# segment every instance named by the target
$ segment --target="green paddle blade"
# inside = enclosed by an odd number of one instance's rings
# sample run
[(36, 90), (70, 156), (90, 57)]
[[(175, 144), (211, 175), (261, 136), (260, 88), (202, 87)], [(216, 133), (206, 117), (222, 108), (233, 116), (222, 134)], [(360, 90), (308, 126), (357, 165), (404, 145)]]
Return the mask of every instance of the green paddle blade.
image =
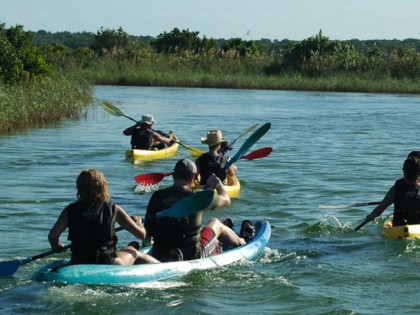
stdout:
[(228, 163), (226, 163), (225, 169), (227, 169), (233, 164), (241, 158), (262, 136), (266, 134), (271, 127), (271, 123), (267, 122), (262, 126), (255, 131), (244, 143), (238, 151), (232, 158)]
[(125, 116), (124, 112), (123, 112), (118, 108), (113, 105), (108, 101), (104, 100), (106, 101), (103, 101), (102, 105), (105, 111), (106, 111), (111, 114), (115, 116)]
[(106, 111), (112, 115), (117, 116), (122, 116), (131, 120), (137, 123), (138, 122), (134, 119), (126, 115), (125, 114), (125, 113), (115, 106), (108, 101), (104, 100), (102, 104), (103, 107), (105, 111)]
[(168, 216), (174, 218), (180, 218), (194, 214), (207, 208), (212, 204), (214, 196), (214, 192), (209, 190), (194, 193), (183, 198), (179, 200), (172, 206), (168, 209), (155, 214), (156, 218), (160, 218)]
[(258, 123), (257, 123), (253, 125), (246, 130), (230, 143), (229, 142), (229, 146), (233, 147), (239, 140), (250, 132), (254, 130), (258, 125)]

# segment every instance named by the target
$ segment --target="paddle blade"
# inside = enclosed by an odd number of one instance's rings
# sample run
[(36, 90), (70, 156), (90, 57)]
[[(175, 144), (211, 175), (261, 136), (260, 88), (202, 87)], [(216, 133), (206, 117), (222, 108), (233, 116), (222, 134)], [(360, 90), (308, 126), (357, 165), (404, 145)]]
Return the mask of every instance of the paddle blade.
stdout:
[(273, 150), (273, 148), (269, 147), (265, 147), (256, 150), (248, 154), (241, 157), (241, 159), (244, 159), (251, 160), (265, 157), (269, 155), (270, 155)]
[(14, 274), (21, 265), (21, 261), (19, 260), (11, 260), (13, 261), (8, 261), (0, 262), (0, 276), (10, 276)]
[(193, 156), (196, 157), (201, 156), (204, 152), (205, 154), (205, 152), (197, 148), (185, 146), (186, 150)]
[(103, 101), (102, 105), (105, 111), (106, 111), (112, 115), (117, 116), (122, 116), (133, 121), (137, 123), (138, 122), (134, 119), (126, 115), (125, 114), (125, 113), (115, 106), (110, 103), (111, 102), (104, 100), (106, 101)]
[(239, 140), (250, 132), (254, 130), (258, 125), (258, 123), (257, 123), (253, 125), (246, 130), (230, 143), (229, 142), (229, 146), (233, 147), (238, 141)]
[(104, 100), (102, 104), (104, 110), (112, 115), (117, 116), (125, 116), (124, 112), (123, 112), (118, 108), (113, 105), (108, 101)]
[(137, 184), (143, 185), (145, 186), (158, 184), (160, 182), (167, 176), (169, 176), (173, 173), (167, 172), (163, 172), (165, 173), (158, 173), (140, 174), (135, 176), (134, 179), (135, 180)]
[(204, 210), (209, 207), (212, 203), (214, 196), (214, 192), (209, 190), (194, 193), (183, 198), (177, 201), (173, 206), (166, 210), (156, 213), (156, 218), (160, 218), (168, 216), (174, 218), (180, 218), (191, 215)]
[(244, 155), (262, 136), (266, 134), (271, 127), (271, 123), (267, 122), (262, 126), (255, 131), (244, 143), (238, 151), (228, 163), (226, 163), (225, 169), (227, 169)]

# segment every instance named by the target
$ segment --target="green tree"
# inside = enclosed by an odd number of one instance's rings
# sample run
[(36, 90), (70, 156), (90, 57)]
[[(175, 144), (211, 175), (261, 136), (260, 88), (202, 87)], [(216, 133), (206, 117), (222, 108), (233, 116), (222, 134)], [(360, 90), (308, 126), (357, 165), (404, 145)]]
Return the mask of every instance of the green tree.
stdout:
[(180, 31), (178, 28), (174, 28), (171, 32), (168, 33), (164, 32), (158, 35), (158, 37), (150, 43), (156, 52), (165, 54), (180, 53), (190, 52), (195, 54), (203, 52), (207, 52), (211, 50), (215, 47), (216, 43), (215, 39), (209, 39), (205, 37), (202, 39), (198, 36), (200, 32), (192, 32), (188, 29)]
[(243, 58), (254, 55), (257, 51), (257, 47), (254, 41), (249, 41), (243, 40), (240, 38), (233, 38), (231, 39), (230, 39), (223, 45), (222, 50), (225, 52), (233, 51), (234, 53)]
[(93, 45), (90, 47), (97, 55), (102, 56), (106, 54), (122, 55), (125, 49), (129, 46), (130, 42), (129, 36), (121, 27), (116, 30), (112, 29), (106, 29), (100, 28), (97, 33), (94, 37)]
[(47, 76), (51, 75), (53, 71), (52, 67), (45, 59), (36, 47), (32, 45), (32, 34), (24, 31), (22, 26), (19, 25), (6, 29), (4, 24), (0, 24), (0, 45), (2, 48), (0, 51), (0, 79), (6, 83), (11, 84), (34, 79), (38, 77)]

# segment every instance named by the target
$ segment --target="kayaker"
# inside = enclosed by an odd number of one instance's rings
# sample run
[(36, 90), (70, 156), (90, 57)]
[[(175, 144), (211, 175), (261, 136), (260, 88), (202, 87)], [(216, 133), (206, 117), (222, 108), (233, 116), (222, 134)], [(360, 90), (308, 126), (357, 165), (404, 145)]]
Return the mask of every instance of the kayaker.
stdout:
[(131, 136), (131, 141), (132, 149), (152, 150), (156, 150), (163, 149), (168, 146), (172, 145), (176, 141), (168, 137), (166, 137), (155, 131), (151, 129), (152, 125), (156, 122), (151, 114), (145, 114), (140, 121), (139, 121), (134, 125), (124, 130), (123, 134), (127, 136)]
[(204, 185), (211, 174), (215, 174), (222, 182), (225, 185), (229, 183), (229, 178), (235, 176), (238, 167), (234, 164), (230, 166), (226, 171), (225, 166), (229, 159), (225, 154), (221, 153), (222, 146), (225, 147), (227, 146), (227, 141), (223, 137), (221, 130), (211, 130), (207, 132), (207, 136), (201, 138), (201, 142), (208, 145), (208, 151), (199, 156), (196, 161), (197, 170), (200, 175), (200, 185)]
[(393, 222), (393, 226), (409, 224), (420, 224), (420, 151), (412, 151), (404, 162), (403, 167), (403, 171), (404, 177), (396, 181), (394, 185), (389, 190), (381, 202), (371, 213), (367, 215), (366, 219), (372, 221), (383, 213), (387, 207), (394, 203)]
[(70, 263), (75, 264), (105, 264), (128, 265), (144, 263), (159, 263), (154, 257), (138, 251), (134, 246), (128, 246), (121, 250), (116, 251), (117, 238), (115, 232), (115, 224), (116, 222), (137, 238), (144, 239), (146, 235), (146, 231), (139, 218), (135, 216), (130, 218), (123, 208), (112, 201), (109, 196), (106, 179), (100, 171), (93, 169), (88, 170), (82, 170), (78, 177), (76, 182), (77, 190), (77, 201), (70, 204), (64, 208), (55, 224), (49, 232), (48, 237), (52, 249), (58, 252), (64, 249), (63, 244), (59, 242), (59, 238), (63, 231), (68, 227), (68, 238), (71, 242), (71, 250), (72, 254)]
[[(216, 253), (220, 250), (219, 242), (236, 247), (245, 244), (245, 240), (236, 235), (234, 231), (215, 218), (211, 218), (202, 229), (202, 212), (178, 219), (168, 217), (157, 219), (154, 214), (169, 208), (178, 200), (193, 193), (192, 189), (197, 173), (196, 165), (190, 159), (184, 159), (177, 162), (172, 174), (173, 178), (173, 185), (154, 192), (149, 202), (146, 213), (145, 219), (146, 221), (145, 225), (148, 233), (153, 239), (153, 247), (151, 255), (163, 262), (171, 260), (190, 260), (208, 256)], [(212, 189), (216, 190), (218, 195), (215, 199), (212, 209), (225, 206), (230, 205), (230, 199), (220, 179), (213, 174), (207, 180), (207, 185)]]

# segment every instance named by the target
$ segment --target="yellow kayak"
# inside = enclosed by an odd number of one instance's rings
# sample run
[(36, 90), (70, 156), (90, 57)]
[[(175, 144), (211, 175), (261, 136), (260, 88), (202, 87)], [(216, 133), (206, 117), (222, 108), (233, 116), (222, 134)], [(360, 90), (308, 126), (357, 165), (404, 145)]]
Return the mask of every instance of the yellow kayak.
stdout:
[(392, 220), (392, 216), (391, 216), (384, 222), (383, 226), (383, 230), (382, 233), (384, 237), (391, 239), (395, 239), (416, 238), (420, 238), (420, 224), (410, 224), (398, 226), (393, 226)]
[[(225, 188), (228, 193), (230, 198), (238, 198), (240, 195), (240, 190), (241, 188), (240, 183), (237, 177), (235, 176), (230, 178), (230, 183), (229, 181), (228, 185), (225, 185)], [(194, 189), (203, 189), (203, 186), (199, 185), (197, 185), (192, 188)]]
[[(157, 159), (162, 159), (176, 155), (179, 145), (179, 144), (175, 142), (170, 146), (160, 150), (149, 150), (135, 149), (131, 149), (126, 151), (126, 156), (127, 158), (132, 160), (133, 161), (149, 161)], [(180, 141), (179, 140), (173, 132), (170, 132), (170, 137), (178, 141)]]

